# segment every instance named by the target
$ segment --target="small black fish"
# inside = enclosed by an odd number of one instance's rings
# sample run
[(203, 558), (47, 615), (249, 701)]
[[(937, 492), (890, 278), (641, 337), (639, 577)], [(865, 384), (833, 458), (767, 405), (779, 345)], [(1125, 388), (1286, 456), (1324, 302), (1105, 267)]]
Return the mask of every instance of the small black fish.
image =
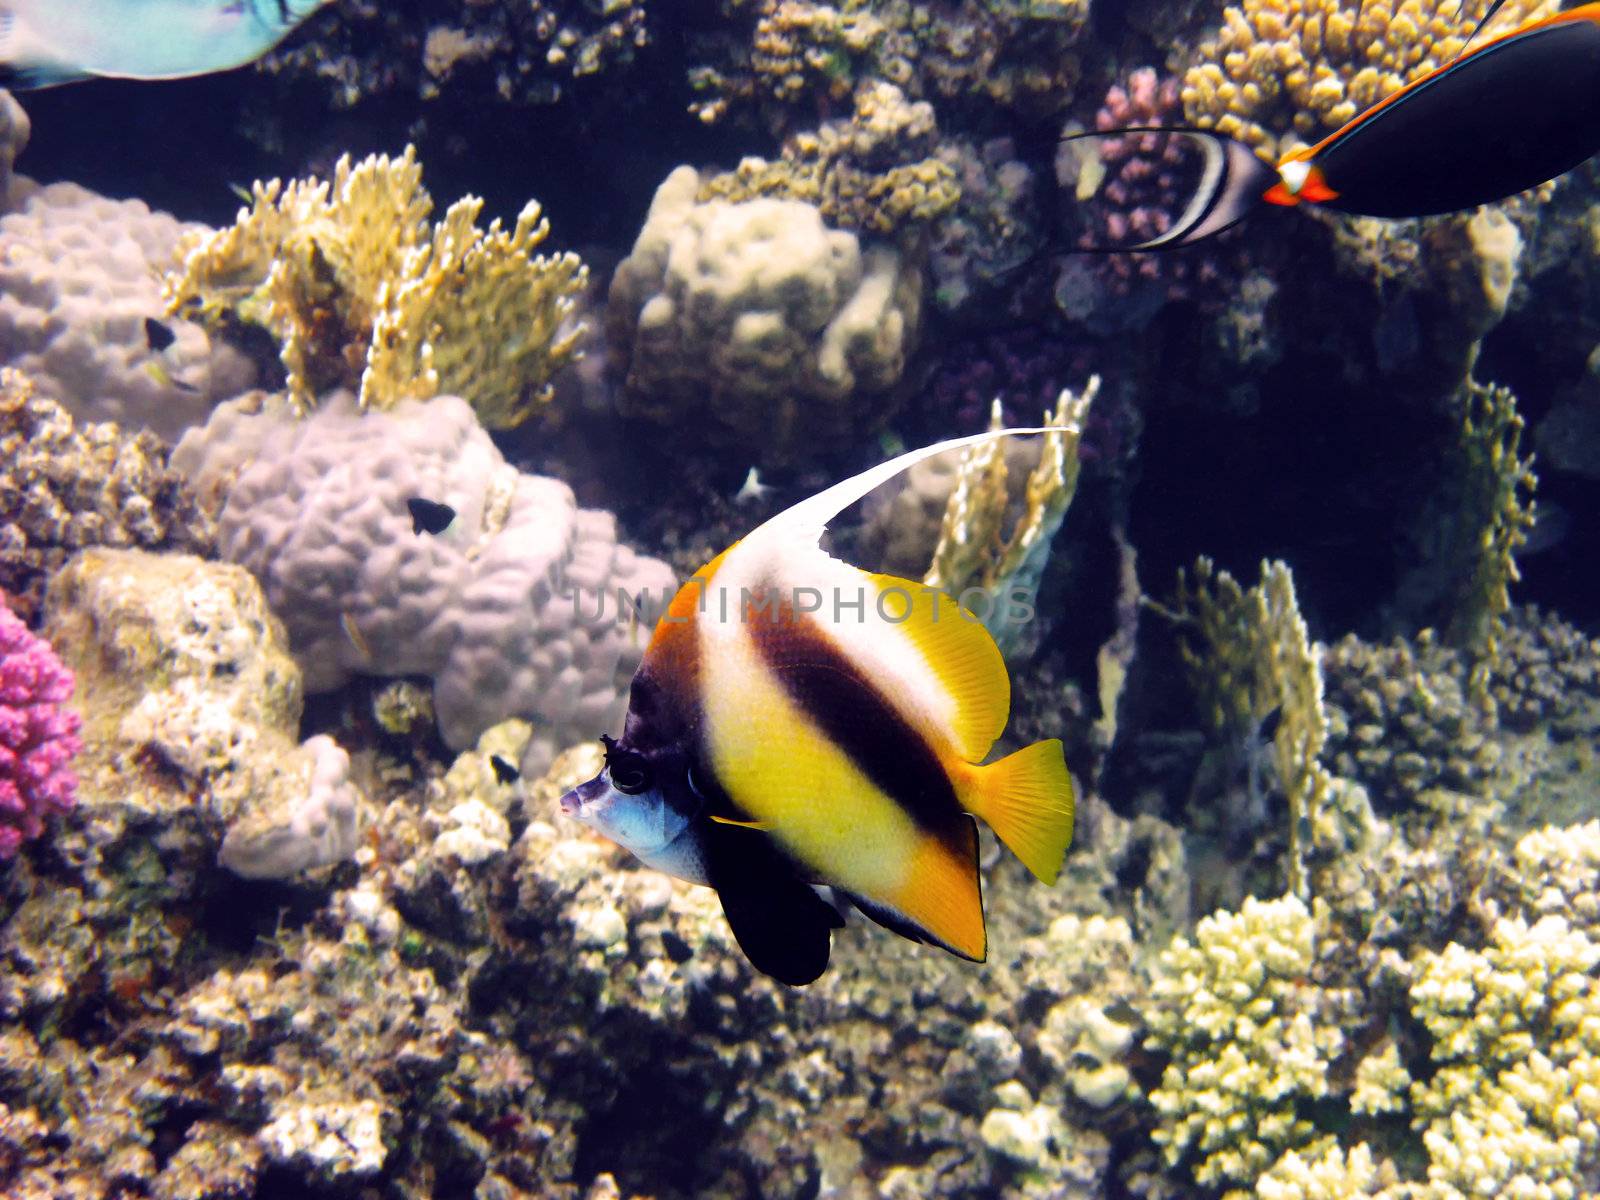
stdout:
[(449, 505), (420, 498), (414, 497), (408, 499), (406, 503), (412, 519), (414, 533), (419, 535), (424, 532), (431, 534), (440, 534), (449, 526), (456, 516), (455, 510)]
[(145, 317), (143, 324), (148, 346), (153, 353), (161, 353), (175, 343), (176, 336), (170, 327), (162, 322), (153, 318)]
[(497, 780), (501, 785), (508, 785), (520, 779), (520, 771), (503, 757), (497, 754), (490, 754), (490, 762)]

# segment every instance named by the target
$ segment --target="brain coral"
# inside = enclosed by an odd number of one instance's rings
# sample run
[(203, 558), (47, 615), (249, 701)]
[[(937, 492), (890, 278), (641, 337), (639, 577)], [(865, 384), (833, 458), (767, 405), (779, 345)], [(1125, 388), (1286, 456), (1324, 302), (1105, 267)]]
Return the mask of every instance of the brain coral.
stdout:
[(145, 323), (164, 312), (158, 274), (172, 263), (183, 233), (196, 228), (134, 200), (112, 200), (66, 182), (35, 190), (0, 221), (0, 360), (31, 375), (41, 394), (56, 399), (82, 420), (112, 420), (129, 429), (148, 428), (170, 438), (203, 419), (215, 402), (240, 394), (254, 382), (254, 369), (241, 355), (209, 338), (199, 326), (183, 319), (165, 322), (174, 339), (164, 350), (155, 349)]
[(790, 461), (847, 444), (887, 416), (919, 323), (922, 277), (889, 247), (863, 248), (854, 234), (827, 228), (817, 207), (796, 200), (696, 201), (702, 180), (692, 168), (680, 167), (659, 188), (636, 244), (613, 278), (609, 299), (607, 339), (627, 382), (619, 401), (624, 413), (695, 430), (696, 438), (764, 462)]
[[(1301, 144), (1315, 142), (1387, 95), (1459, 55), (1477, 19), (1477, 4), (1442, 4), (1434, 0), (1245, 0), (1225, 10), (1223, 27), (1214, 39), (1201, 44), (1184, 79), (1182, 94), (1187, 120), (1243, 140), (1264, 156), (1275, 158)], [(1508, 0), (1482, 37), (1509, 30), (1561, 7), (1553, 0)]]
[[(218, 550), (224, 558), (247, 567), (261, 581), (272, 610), (284, 620), (310, 692), (336, 688), (355, 675), (430, 675), (441, 733), (452, 747), (471, 745), (484, 730), (509, 716), (525, 717), (537, 727), (526, 769), (540, 769), (553, 750), (610, 729), (639, 656), (641, 640), (628, 612), (618, 613), (618, 593), (660, 599), (672, 581), (666, 566), (618, 544), (611, 514), (578, 508), (570, 488), (557, 480), (521, 474), (505, 462), (464, 400), (452, 396), (403, 402), (391, 411), (358, 413), (350, 396), (340, 394), (304, 421), (241, 404), (225, 406), (174, 450), (173, 464), (193, 477), (205, 497), (227, 496), (218, 516)], [(415, 531), (407, 501), (418, 498), (446, 504), (456, 511), (451, 525), (436, 534)]]

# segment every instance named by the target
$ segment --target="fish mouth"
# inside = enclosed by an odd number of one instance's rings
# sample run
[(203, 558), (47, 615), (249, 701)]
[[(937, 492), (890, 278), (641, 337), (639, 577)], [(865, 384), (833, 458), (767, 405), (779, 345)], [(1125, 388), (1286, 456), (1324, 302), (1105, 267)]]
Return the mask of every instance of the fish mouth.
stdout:
[(582, 802), (578, 794), (578, 789), (574, 789), (561, 796), (559, 803), (561, 811), (568, 816), (576, 817), (581, 807)]

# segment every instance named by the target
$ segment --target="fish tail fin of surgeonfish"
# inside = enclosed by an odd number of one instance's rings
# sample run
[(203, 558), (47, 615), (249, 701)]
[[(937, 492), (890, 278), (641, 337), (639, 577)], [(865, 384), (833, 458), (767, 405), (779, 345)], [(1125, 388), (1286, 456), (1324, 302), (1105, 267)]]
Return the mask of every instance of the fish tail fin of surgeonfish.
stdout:
[(959, 792), (963, 806), (986, 822), (1039, 881), (1054, 884), (1072, 837), (1074, 818), (1074, 792), (1059, 739), (1046, 739), (1026, 747), (994, 763), (972, 768), (969, 782)]
[(47, 47), (37, 41), (28, 22), (26, 13), (16, 0), (0, 0), (0, 85), (15, 90), (34, 90), (87, 78), (86, 73), (56, 59)]

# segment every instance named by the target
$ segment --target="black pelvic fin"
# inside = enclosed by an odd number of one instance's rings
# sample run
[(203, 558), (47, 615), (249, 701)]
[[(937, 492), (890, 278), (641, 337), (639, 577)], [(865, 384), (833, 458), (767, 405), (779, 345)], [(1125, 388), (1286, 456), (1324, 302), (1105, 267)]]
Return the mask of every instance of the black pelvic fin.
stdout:
[(766, 834), (748, 828), (705, 821), (703, 836), (710, 884), (718, 891), (727, 921), (742, 951), (756, 969), (789, 986), (801, 986), (815, 981), (828, 966), (832, 931), (844, 925), (842, 917), (806, 882)]

